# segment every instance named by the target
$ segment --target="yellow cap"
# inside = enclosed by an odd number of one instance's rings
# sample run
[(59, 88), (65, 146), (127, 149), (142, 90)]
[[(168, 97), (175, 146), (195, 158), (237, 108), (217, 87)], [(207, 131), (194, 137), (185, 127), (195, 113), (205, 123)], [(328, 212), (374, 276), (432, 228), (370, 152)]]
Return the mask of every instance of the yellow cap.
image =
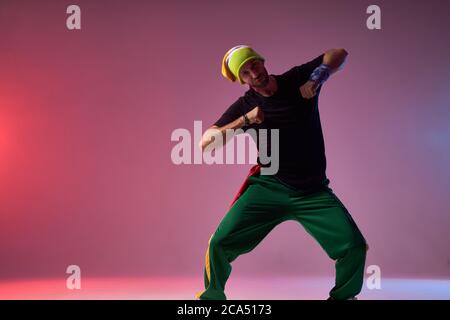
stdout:
[(252, 59), (260, 59), (264, 61), (264, 58), (254, 51), (251, 47), (244, 45), (239, 45), (234, 47), (227, 51), (223, 58), (222, 63), (222, 75), (226, 78), (233, 82), (238, 79), (241, 84), (245, 84), (239, 76), (239, 72), (242, 66), (248, 61)]

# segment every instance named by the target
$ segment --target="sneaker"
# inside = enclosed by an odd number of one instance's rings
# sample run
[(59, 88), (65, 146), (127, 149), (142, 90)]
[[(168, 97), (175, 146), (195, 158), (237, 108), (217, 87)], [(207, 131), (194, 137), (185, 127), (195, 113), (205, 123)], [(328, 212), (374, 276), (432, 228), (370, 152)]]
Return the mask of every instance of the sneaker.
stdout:
[[(346, 300), (358, 300), (356, 296), (352, 297), (345, 299)], [(331, 297), (328, 297), (327, 301), (333, 300), (337, 300), (336, 299), (330, 296)]]

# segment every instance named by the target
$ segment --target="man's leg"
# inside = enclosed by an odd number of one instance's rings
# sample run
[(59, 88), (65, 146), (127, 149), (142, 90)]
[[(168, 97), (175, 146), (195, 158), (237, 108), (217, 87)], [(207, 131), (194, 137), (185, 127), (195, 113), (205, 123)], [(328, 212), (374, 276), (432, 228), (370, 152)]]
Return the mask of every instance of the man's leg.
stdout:
[(210, 238), (206, 254), (204, 275), (205, 279), (205, 290), (201, 292), (197, 293), (196, 297), (200, 299), (226, 299), (225, 290), (225, 285), (231, 272), (231, 262), (236, 259), (239, 255), (249, 252), (257, 246), (272, 229), (287, 218), (281, 214), (288, 202), (289, 198), (275, 182), (265, 179), (264, 176), (249, 177), (250, 184), (248, 188), (238, 200), (234, 204), (219, 225), (216, 231)]
[(357, 295), (361, 290), (363, 283), (364, 269), (367, 246), (366, 242), (364, 238), (350, 214), (342, 203), (329, 187), (325, 187), (324, 190), (307, 195), (291, 195), (290, 206), (290, 212), (292, 217), (303, 225), (307, 232), (313, 236), (327, 253), (329, 257), (336, 261), (336, 279), (334, 288), (330, 292), (330, 297), (334, 299), (347, 299)]

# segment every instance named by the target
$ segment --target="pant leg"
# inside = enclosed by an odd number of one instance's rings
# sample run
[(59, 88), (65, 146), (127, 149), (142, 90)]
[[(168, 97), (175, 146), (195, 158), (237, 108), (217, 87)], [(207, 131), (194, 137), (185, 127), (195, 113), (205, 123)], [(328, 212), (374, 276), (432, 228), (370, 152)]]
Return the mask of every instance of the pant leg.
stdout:
[(289, 198), (283, 191), (276, 182), (264, 178), (263, 176), (249, 178), (250, 185), (240, 198), (235, 202), (223, 219), (209, 241), (205, 259), (205, 267), (204, 271), (205, 285), (205, 290), (201, 292), (197, 293), (196, 297), (200, 299), (226, 299), (225, 290), (225, 285), (231, 272), (231, 262), (235, 260), (239, 255), (249, 252), (255, 248), (274, 227), (287, 218), (282, 213), (288, 202)]
[(318, 191), (311, 194), (302, 196), (296, 195), (291, 195), (290, 208), (292, 217), (303, 225), (307, 232), (315, 238), (331, 259), (335, 260), (336, 275), (334, 288), (330, 292), (330, 297), (337, 299), (346, 299), (357, 295), (361, 290), (363, 284), (364, 270), (367, 246), (366, 241), (346, 208), (330, 188), (326, 187), (322, 191)]

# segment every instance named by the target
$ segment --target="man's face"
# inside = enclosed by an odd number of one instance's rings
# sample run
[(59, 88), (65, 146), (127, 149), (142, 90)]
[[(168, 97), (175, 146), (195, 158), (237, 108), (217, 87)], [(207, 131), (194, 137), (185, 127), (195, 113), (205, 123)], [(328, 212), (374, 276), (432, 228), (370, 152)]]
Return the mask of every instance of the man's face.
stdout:
[(239, 73), (240, 77), (244, 82), (252, 87), (263, 88), (269, 83), (269, 76), (267, 70), (265, 69), (264, 62), (260, 59), (253, 59), (246, 62), (241, 68)]

